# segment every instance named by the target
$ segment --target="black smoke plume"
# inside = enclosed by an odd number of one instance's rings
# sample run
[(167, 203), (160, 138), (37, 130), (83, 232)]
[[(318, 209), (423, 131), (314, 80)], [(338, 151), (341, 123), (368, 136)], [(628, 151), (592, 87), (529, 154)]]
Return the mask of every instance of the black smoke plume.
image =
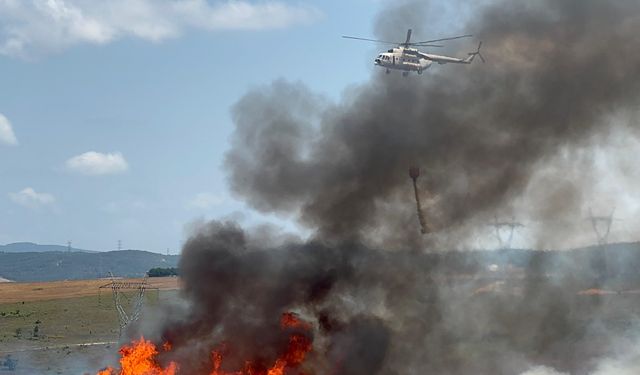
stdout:
[[(181, 266), (185, 296), (191, 303), (188, 313), (169, 316), (160, 333), (174, 344), (186, 374), (202, 372), (212, 346), (223, 340), (236, 349), (235, 361), (258, 355), (272, 361), (284, 338), (276, 323), (281, 313), (294, 310), (313, 324), (314, 353), (305, 370), (312, 374), (520, 374), (537, 363), (582, 375), (597, 367), (593, 358), (612, 356), (611, 346), (625, 328), (610, 326), (611, 322), (634, 320), (634, 301), (625, 296), (580, 296), (578, 292), (594, 285), (586, 253), (502, 253), (494, 255), (462, 253), (417, 252), (419, 229), (416, 223), (408, 168), (419, 165), (425, 176), (423, 183), (433, 197), (426, 216), (445, 233), (509, 205), (526, 191), (532, 175), (564, 147), (575, 146), (611, 129), (610, 115), (637, 107), (640, 91), (640, 1), (542, 0), (518, 1), (489, 1), (473, 7), (464, 30), (485, 41), (486, 64), (435, 66), (423, 76), (408, 78), (376, 71), (369, 82), (349, 91), (340, 103), (331, 103), (300, 84), (280, 80), (248, 93), (232, 108), (236, 128), (226, 162), (233, 191), (253, 207), (264, 212), (292, 214), (315, 232), (307, 242), (272, 245), (255, 241), (236, 224), (215, 222), (203, 228), (185, 244)], [(425, 18), (419, 11), (434, 4), (409, 2), (384, 10), (376, 34), (396, 39)], [(575, 208), (579, 202), (581, 186), (563, 183), (544, 187), (559, 197), (538, 210), (550, 217)], [(508, 259), (512, 267), (501, 277), (485, 273), (483, 255), (498, 262)]]
[[(493, 213), (523, 192), (533, 172), (565, 146), (580, 144), (599, 132), (606, 132), (612, 125), (606, 116), (637, 106), (640, 81), (640, 54), (629, 53), (639, 48), (637, 13), (640, 7), (636, 1), (603, 2), (595, 0), (539, 1), (521, 2), (497, 1), (475, 10), (465, 30), (483, 40), (488, 63), (469, 66), (435, 66), (427, 76), (404, 78), (375, 71), (370, 82), (352, 91), (339, 103), (328, 103), (317, 98), (302, 85), (276, 81), (271, 86), (249, 92), (233, 109), (236, 130), (227, 160), (232, 190), (254, 207), (265, 212), (298, 213), (302, 223), (316, 230), (321, 238), (367, 239), (381, 237), (391, 246), (417, 236), (416, 224), (409, 212), (410, 183), (406, 171), (413, 165), (422, 167), (428, 190), (439, 198), (430, 215), (442, 229), (458, 226), (475, 216)], [(425, 5), (409, 3), (383, 12), (379, 35), (399, 39), (407, 29), (423, 15), (418, 12)], [(573, 198), (561, 202), (543, 203), (549, 218), (577, 203)], [(557, 187), (564, 197), (578, 196), (579, 189), (560, 182)], [(407, 209), (397, 208), (400, 200)], [(465, 46), (471, 52), (475, 43)]]
[[(211, 351), (220, 347), (220, 342), (232, 349), (225, 359), (226, 369), (242, 369), (246, 359), (272, 365), (288, 344), (288, 331), (283, 331), (279, 326), (281, 315), (294, 311), (314, 324), (320, 338), (316, 343), (316, 349), (327, 354), (310, 360), (308, 365), (315, 366), (314, 374), (319, 367), (334, 374), (372, 374), (379, 370), (384, 360), (389, 340), (388, 328), (379, 318), (350, 311), (337, 309), (337, 298), (352, 298), (350, 290), (360, 288), (366, 281), (361, 270), (356, 269), (358, 263), (368, 269), (367, 264), (382, 256), (353, 243), (337, 248), (314, 242), (273, 247), (263, 243), (256, 247), (245, 232), (233, 222), (211, 222), (185, 244), (180, 268), (184, 285), (181, 292), (192, 304), (189, 312), (178, 320), (170, 319), (161, 333), (162, 339), (171, 343), (176, 349), (171, 359), (179, 359), (182, 373), (204, 374), (211, 369)], [(374, 286), (382, 281), (370, 279)]]

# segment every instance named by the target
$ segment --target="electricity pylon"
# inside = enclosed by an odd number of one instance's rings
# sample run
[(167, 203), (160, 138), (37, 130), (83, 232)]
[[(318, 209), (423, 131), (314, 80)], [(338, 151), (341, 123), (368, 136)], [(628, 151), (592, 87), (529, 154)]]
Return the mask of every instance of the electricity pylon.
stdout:
[[(510, 221), (498, 221), (497, 217), (495, 217), (494, 222), (488, 225), (495, 228), (495, 232), (496, 238), (499, 244), (499, 248), (503, 250), (507, 249), (511, 249), (512, 239), (513, 241), (514, 232), (519, 228), (525, 226), (521, 223), (517, 222), (513, 219)], [(508, 234), (506, 240), (503, 236), (504, 229), (506, 229)]]
[[(110, 272), (111, 282), (98, 287), (102, 289), (110, 288), (112, 291), (112, 295), (115, 308), (118, 313), (119, 323), (119, 335), (121, 336), (127, 326), (131, 323), (138, 320), (141, 315), (144, 303), (145, 290), (150, 289), (159, 289), (150, 287), (147, 282), (147, 274), (142, 281), (129, 281), (119, 280)], [(132, 297), (127, 296), (126, 291), (134, 292)]]

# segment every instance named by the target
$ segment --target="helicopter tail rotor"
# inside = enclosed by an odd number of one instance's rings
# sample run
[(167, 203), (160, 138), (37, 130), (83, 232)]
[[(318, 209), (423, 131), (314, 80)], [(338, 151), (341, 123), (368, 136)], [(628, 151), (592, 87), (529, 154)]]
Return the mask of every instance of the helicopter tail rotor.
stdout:
[(482, 54), (481, 54), (480, 50), (482, 46), (482, 41), (480, 41), (477, 50), (474, 52), (468, 53), (468, 56), (467, 63), (472, 63), (475, 57), (478, 56), (484, 64), (486, 61)]

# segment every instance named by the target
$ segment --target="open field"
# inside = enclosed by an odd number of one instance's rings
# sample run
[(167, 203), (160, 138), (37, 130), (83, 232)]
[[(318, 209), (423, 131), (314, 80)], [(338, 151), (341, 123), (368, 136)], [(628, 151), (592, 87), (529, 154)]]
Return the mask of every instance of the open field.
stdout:
[[(21, 302), (40, 301), (94, 296), (111, 292), (108, 290), (104, 290), (100, 291), (99, 287), (109, 283), (111, 279), (95, 279), (91, 280), (58, 281), (50, 282), (16, 283), (0, 283), (0, 304)], [(147, 278), (150, 287), (162, 290), (174, 290), (179, 288), (179, 279), (174, 277)], [(142, 279), (124, 279), (120, 281), (142, 281)]]
[[(116, 353), (114, 348), (118, 339), (118, 320), (110, 289), (99, 290), (98, 286), (106, 284), (110, 280), (84, 280), (77, 281), (34, 283), (14, 283), (0, 284), (0, 362), (8, 355), (19, 361), (16, 371), (0, 371), (3, 374), (82, 374), (84, 370), (98, 370)], [(178, 278), (167, 277), (148, 279), (150, 285), (160, 291), (151, 290), (146, 293), (146, 307), (153, 308), (168, 300), (176, 298)]]
[[(49, 346), (117, 341), (118, 329), (118, 321), (110, 289), (99, 289), (99, 285), (104, 285), (109, 280), (87, 280), (81, 281), (38, 283), (13, 283), (0, 285), (0, 353), (5, 352)], [(145, 296), (147, 306), (153, 307), (166, 298), (172, 298), (178, 286), (178, 278), (149, 278), (149, 285), (160, 290), (148, 290)]]
[[(110, 290), (105, 290), (102, 295), (96, 294), (89, 296), (0, 304), (0, 362), (8, 355), (19, 362), (16, 371), (3, 371), (0, 366), (0, 374), (7, 375), (82, 374), (86, 371), (99, 369), (107, 363), (113, 363), (113, 358), (117, 352), (118, 331), (118, 320)], [(146, 295), (146, 304), (148, 308), (153, 308), (176, 296), (176, 290), (162, 290), (157, 293), (153, 290)]]
[[(446, 367), (464, 360), (459, 371), (450, 374), (486, 374), (502, 373), (492, 365), (506, 359), (510, 352), (504, 348), (515, 348), (534, 363), (545, 364), (574, 375), (589, 375), (592, 363), (584, 359), (608, 358), (616, 355), (612, 341), (617, 345), (632, 346), (637, 344), (632, 328), (640, 315), (639, 285), (634, 278), (626, 278), (598, 288), (587, 278), (574, 275), (569, 279), (560, 279), (553, 275), (526, 275), (520, 268), (513, 268), (499, 275), (489, 272), (472, 274), (460, 273), (434, 273), (431, 283), (417, 285), (415, 298), (418, 302), (429, 301), (437, 294), (446, 293), (450, 321), (456, 323), (456, 331), (440, 343), (444, 346), (449, 345), (457, 349), (444, 351), (433, 365)], [(105, 365), (115, 363), (118, 345), (118, 320), (109, 288), (100, 292), (98, 288), (110, 280), (89, 280), (83, 281), (0, 285), (0, 311), (0, 363), (8, 354), (19, 363), (15, 371), (0, 371), (2, 375), (94, 374)], [(175, 278), (148, 279), (152, 285), (162, 290), (146, 293), (146, 308), (157, 311), (178, 301), (179, 280)], [(530, 314), (532, 306), (548, 313), (541, 326), (509, 323), (524, 320)], [(414, 318), (417, 325), (428, 321), (422, 316)], [(472, 318), (466, 311), (480, 311)], [(512, 374), (521, 374), (527, 368), (520, 368)], [(547, 342), (554, 342), (552, 349), (547, 349)], [(429, 313), (429, 304), (425, 302), (425, 313)], [(497, 358), (496, 363), (485, 358)]]

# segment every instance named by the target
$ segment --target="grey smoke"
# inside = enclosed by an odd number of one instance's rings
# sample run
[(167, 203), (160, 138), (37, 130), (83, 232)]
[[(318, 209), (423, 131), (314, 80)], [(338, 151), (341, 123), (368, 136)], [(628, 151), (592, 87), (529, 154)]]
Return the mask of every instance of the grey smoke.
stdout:
[[(222, 343), (233, 349), (223, 363), (226, 369), (241, 369), (247, 359), (271, 365), (286, 347), (291, 329), (283, 331), (280, 327), (280, 318), (283, 313), (294, 312), (315, 325), (316, 331), (323, 337), (315, 344), (325, 348), (326, 356), (310, 360), (309, 364), (331, 368), (334, 374), (368, 374), (377, 372), (383, 364), (390, 334), (384, 322), (373, 316), (352, 316), (353, 310), (335, 309), (337, 296), (352, 297), (346, 292), (358, 287), (364, 281), (356, 267), (360, 262), (367, 269), (366, 263), (375, 260), (374, 253), (354, 244), (332, 249), (320, 243), (290, 244), (273, 247), (264, 242), (258, 247), (248, 234), (232, 222), (212, 222), (203, 228), (185, 244), (180, 267), (184, 284), (182, 293), (191, 304), (189, 312), (168, 316), (159, 336), (175, 345), (176, 352), (169, 358), (180, 361), (182, 373), (199, 374), (211, 369), (210, 353)], [(299, 332), (313, 339), (313, 334), (303, 330)], [(369, 357), (374, 352), (377, 358)], [(372, 346), (379, 348), (372, 351)], [(334, 366), (339, 362), (340, 368)]]
[[(427, 213), (443, 232), (454, 231), (509, 205), (530, 190), (532, 177), (548, 160), (567, 147), (578, 147), (611, 130), (610, 115), (637, 105), (640, 92), (640, 38), (640, 5), (637, 1), (539, 0), (523, 2), (493, 1), (474, 8), (464, 30), (485, 40), (487, 65), (434, 67), (426, 76), (405, 79), (377, 71), (369, 81), (335, 104), (313, 93), (302, 84), (281, 81), (250, 91), (232, 108), (236, 128), (226, 163), (232, 190), (254, 208), (271, 213), (292, 214), (315, 233), (310, 240), (271, 244), (263, 232), (259, 241), (232, 222), (211, 222), (185, 244), (181, 266), (185, 296), (191, 303), (188, 313), (168, 314), (159, 335), (173, 342), (186, 372), (195, 374), (207, 367), (207, 353), (222, 339), (238, 350), (230, 359), (232, 365), (257, 356), (268, 363), (287, 339), (276, 321), (283, 312), (295, 311), (313, 324), (314, 352), (305, 370), (319, 374), (487, 374), (560, 373), (585, 374), (600, 365), (594, 358), (606, 356), (624, 328), (607, 326), (611, 321), (635, 321), (632, 297), (586, 297), (576, 294), (599, 280), (580, 253), (572, 257), (545, 252), (525, 257), (508, 282), (485, 272), (477, 255), (466, 253), (437, 254), (414, 251), (420, 242), (407, 170), (417, 164), (424, 172), (421, 184), (434, 197)], [(568, 177), (558, 185), (544, 184), (537, 213), (543, 219), (578, 209), (582, 187)], [(384, 36), (412, 27), (419, 33), (429, 32), (414, 25), (434, 3), (405, 2), (382, 13), (376, 34)]]
[[(636, 321), (636, 295), (580, 296), (578, 292), (593, 286), (593, 275), (579, 253), (566, 256), (542, 252), (520, 256), (525, 268), (503, 279), (484, 270), (487, 254), (477, 255), (461, 252), (442, 254), (395, 252), (370, 248), (350, 242), (328, 244), (318, 241), (272, 245), (255, 241), (253, 235), (231, 222), (210, 222), (185, 244), (181, 267), (184, 297), (191, 303), (187, 311), (169, 310), (159, 327), (146, 327), (157, 341), (169, 340), (174, 345), (174, 353), (163, 355), (162, 360), (178, 360), (184, 374), (201, 374), (211, 367), (210, 352), (224, 343), (231, 349), (224, 363), (228, 371), (240, 369), (246, 359), (270, 364), (286, 345), (289, 332), (279, 328), (279, 317), (286, 312), (295, 312), (314, 326), (311, 332), (301, 332), (313, 340), (314, 348), (302, 370), (312, 374), (361, 375), (368, 374), (521, 374), (537, 364), (573, 374), (584, 374), (604, 366), (632, 366), (634, 361), (598, 361), (599, 357), (610, 356), (616, 345), (621, 348), (634, 338), (635, 327), (616, 323)], [(634, 272), (634, 265), (617, 267), (620, 273)]]
[[(417, 232), (415, 224), (409, 225), (410, 182), (407, 176), (408, 167), (416, 165), (423, 169), (425, 188), (440, 198), (431, 214), (443, 229), (458, 226), (478, 215), (491, 214), (523, 193), (535, 169), (567, 145), (577, 146), (612, 126), (607, 116), (638, 104), (640, 55), (627, 52), (637, 50), (640, 43), (636, 35), (638, 5), (636, 1), (605, 2), (573, 1), (494, 2), (475, 11), (464, 31), (475, 34), (485, 42), (485, 54), (490, 63), (470, 66), (437, 66), (426, 76), (406, 79), (376, 71), (369, 83), (364, 84), (341, 103), (329, 103), (319, 99), (301, 84), (281, 81), (249, 93), (237, 103), (233, 110), (236, 129), (227, 162), (232, 189), (255, 208), (269, 212), (298, 213), (301, 222), (317, 230), (321, 237), (366, 239), (390, 226), (408, 239)], [(420, 18), (420, 6), (403, 5), (397, 14), (392, 11), (382, 12), (381, 35), (392, 34), (385, 29), (405, 30)], [(547, 216), (576, 208), (570, 200), (561, 204), (538, 203), (547, 206)], [(575, 188), (561, 183), (562, 196)], [(408, 209), (398, 212), (398, 201), (403, 200)], [(473, 50), (474, 44), (459, 49)]]

